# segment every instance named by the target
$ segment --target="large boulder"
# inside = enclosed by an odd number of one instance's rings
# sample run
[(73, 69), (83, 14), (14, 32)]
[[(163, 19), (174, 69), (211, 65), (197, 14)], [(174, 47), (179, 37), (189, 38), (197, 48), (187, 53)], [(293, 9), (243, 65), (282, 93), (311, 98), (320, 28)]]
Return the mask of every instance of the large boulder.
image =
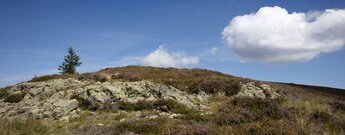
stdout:
[(240, 90), (238, 94), (234, 96), (239, 97), (248, 97), (265, 98), (272, 98), (272, 99), (276, 98), (280, 96), (281, 95), (277, 93), (276, 90), (275, 90), (268, 85), (266, 84), (257, 85), (253, 82), (245, 83), (240, 82)]

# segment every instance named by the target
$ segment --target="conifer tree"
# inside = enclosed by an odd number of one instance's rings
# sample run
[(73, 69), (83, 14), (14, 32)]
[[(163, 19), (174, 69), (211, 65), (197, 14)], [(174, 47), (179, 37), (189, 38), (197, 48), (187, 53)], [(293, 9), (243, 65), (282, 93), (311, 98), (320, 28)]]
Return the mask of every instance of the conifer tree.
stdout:
[(63, 74), (75, 74), (76, 72), (76, 67), (81, 65), (83, 63), (79, 61), (81, 60), (80, 59), (79, 57), (74, 51), (72, 47), (71, 46), (68, 50), (68, 54), (64, 57), (64, 62), (59, 66), (58, 70), (60, 70), (60, 73)]

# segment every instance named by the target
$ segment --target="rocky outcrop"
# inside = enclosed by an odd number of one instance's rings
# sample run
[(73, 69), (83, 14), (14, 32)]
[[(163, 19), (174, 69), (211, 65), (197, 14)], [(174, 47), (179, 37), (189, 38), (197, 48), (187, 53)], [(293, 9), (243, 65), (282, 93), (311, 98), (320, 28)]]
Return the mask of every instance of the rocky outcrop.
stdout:
[(173, 87), (154, 83), (146, 81), (141, 81), (137, 82), (117, 82), (109, 83), (111, 82), (99, 83), (95, 83), (97, 84), (87, 86), (80, 91), (75, 95), (78, 99), (88, 103), (94, 108), (103, 108), (110, 103), (114, 107), (118, 101), (123, 101), (133, 103), (135, 103), (141, 100), (150, 101), (158, 99), (173, 99), (180, 103), (193, 108), (197, 107), (197, 102), (195, 99), (196, 97), (188, 94), (177, 89)]
[(148, 81), (130, 82), (101, 82), (81, 81), (74, 79), (58, 79), (44, 82), (28, 83), (24, 83), (16, 85), (8, 91), (9, 95), (21, 93), (26, 93), (23, 99), (17, 103), (9, 103), (4, 101), (4, 99), (0, 99), (0, 117), (25, 117), (23, 118), (31, 117), (39, 119), (66, 119), (78, 116), (80, 105), (86, 103), (93, 108), (99, 109), (111, 106), (115, 108), (118, 102), (129, 102), (134, 103), (143, 100), (150, 101), (160, 99), (173, 99), (176, 101), (189, 107), (198, 108), (202, 107), (200, 104), (200, 98), (207, 98), (207, 95), (191, 95), (181, 91), (173, 87), (154, 83)]
[(272, 99), (276, 98), (280, 96), (281, 95), (277, 93), (276, 90), (275, 90), (268, 85), (266, 84), (262, 84), (258, 86), (253, 82), (246, 83), (242, 83), (241, 81), (240, 86), (240, 90), (236, 97), (249, 97), (266, 98), (272, 98)]
[[(123, 102), (135, 103), (139, 101), (152, 101), (160, 99), (172, 99), (181, 104), (194, 109), (202, 109), (206, 108), (203, 103), (207, 102), (209, 95), (201, 91), (198, 95), (192, 95), (177, 89), (173, 87), (155, 83), (149, 81), (127, 82), (95, 82), (87, 80), (82, 81), (75, 79), (57, 79), (43, 82), (27, 83), (18, 84), (7, 91), (7, 97), (0, 99), (0, 117), (17, 117), (26, 118), (31, 117), (39, 119), (67, 120), (72, 117), (78, 117), (81, 108), (96, 109), (116, 109)], [(276, 98), (280, 95), (268, 85), (264, 84), (258, 86), (253, 82), (248, 83), (240, 83), (240, 91), (236, 96), (254, 97), (263, 98)]]

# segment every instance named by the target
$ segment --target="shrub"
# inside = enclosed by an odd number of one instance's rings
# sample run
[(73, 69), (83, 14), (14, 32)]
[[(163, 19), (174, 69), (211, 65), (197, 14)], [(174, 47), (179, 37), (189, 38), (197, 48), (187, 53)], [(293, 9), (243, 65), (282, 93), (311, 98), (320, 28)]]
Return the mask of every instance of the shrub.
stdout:
[(219, 110), (220, 111), (216, 113), (214, 119), (216, 124), (219, 125), (231, 125), (245, 123), (249, 122), (254, 121), (257, 119), (254, 113), (247, 109), (231, 107), (229, 106), (230, 107), (223, 108)]
[(243, 124), (234, 126), (233, 129), (232, 133), (237, 135), (242, 135), (246, 134), (251, 135), (273, 135), (280, 134), (295, 135), (300, 134), (298, 135), (302, 135), (306, 133), (301, 129), (299, 125), (291, 121), (283, 119), (281, 120), (272, 120), (268, 119), (261, 122), (256, 122)]
[(169, 121), (168, 119), (163, 117), (158, 117), (160, 118), (150, 119), (145, 119), (133, 121), (129, 121), (116, 124), (113, 128), (117, 130), (120, 133), (127, 131), (136, 132), (134, 133), (141, 134), (160, 134), (164, 133), (165, 130), (164, 125), (165, 124)]
[(342, 134), (343, 133), (344, 135), (345, 131), (345, 119), (341, 119), (333, 117), (334, 118), (331, 118), (329, 126), (331, 130), (332, 130), (336, 133)]
[(63, 79), (72, 78), (78, 76), (77, 74), (65, 74), (61, 75), (55, 74), (53, 75), (47, 75), (35, 77), (28, 81), (29, 82), (40, 82), (56, 79)]
[[(187, 69), (165, 68), (152, 67), (134, 66), (127, 66), (127, 67), (105, 68), (97, 73), (105, 73), (111, 75), (113, 79), (120, 79), (133, 81), (140, 80), (149, 80), (157, 83), (161, 83), (166, 85), (170, 85), (180, 90), (185, 91), (190, 93), (192, 92), (197, 93), (199, 89), (199, 84), (203, 82), (209, 84), (207, 80), (211, 80), (221, 84), (226, 83), (224, 88), (229, 87), (233, 87), (233, 89), (227, 89), (226, 94), (232, 95), (233, 90), (236, 90), (235, 86), (236, 87), (240, 81), (245, 83), (247, 79), (239, 78), (213, 71), (202, 69)], [(202, 88), (208, 89), (208, 85), (204, 85), (207, 87), (202, 86)], [(210, 89), (210, 93), (214, 90)], [(212, 84), (214, 83), (209, 83)], [(221, 86), (223, 85), (218, 85)]]
[(187, 108), (186, 106), (175, 101), (171, 99), (158, 99), (160, 100), (152, 101), (139, 101), (135, 103), (134, 103), (119, 101), (118, 104), (117, 108), (121, 110), (133, 111), (148, 110), (155, 109), (166, 112), (170, 112), (182, 114), (185, 114), (193, 112), (195, 110)]
[(203, 91), (208, 94), (214, 94), (219, 92), (223, 93), (224, 92), (226, 96), (231, 96), (236, 95), (239, 91), (239, 85), (237, 82), (225, 80), (202, 80), (202, 81), (194, 83), (189, 89), (189, 92), (192, 93), (198, 93), (199, 91)]
[(179, 103), (172, 99), (161, 99), (154, 102), (154, 104), (155, 108), (162, 111), (169, 111), (174, 113), (185, 114), (191, 113), (195, 111), (195, 110), (188, 108), (184, 105)]
[(104, 74), (94, 74), (92, 77), (92, 79), (96, 81), (103, 82), (110, 81), (111, 79), (112, 78), (108, 75)]
[(192, 112), (191, 112), (187, 114), (183, 115), (179, 117), (178, 118), (182, 120), (188, 120), (198, 122), (207, 122), (212, 120), (213, 116), (214, 115), (201, 115), (201, 113), (196, 111)]
[(4, 101), (6, 102), (13, 103), (17, 103), (23, 100), (23, 99), (27, 93), (25, 92), (21, 92), (17, 94), (12, 94), (6, 97)]
[(9, 95), (8, 90), (9, 90), (13, 87), (11, 86), (6, 86), (8, 87), (1, 88), (0, 91), (0, 99), (2, 99), (8, 96)]
[(138, 81), (142, 80), (140, 76), (134, 73), (117, 73), (119, 74), (115, 74), (110, 77), (113, 79), (122, 79), (130, 81)]
[[(208, 125), (204, 124), (206, 125), (202, 125), (198, 126), (192, 128), (195, 130), (189, 134), (200, 135), (212, 135), (223, 134), (225, 133), (220, 133), (217, 128), (218, 127), (215, 127), (211, 125)], [(187, 132), (186, 134), (188, 134)]]
[(333, 110), (337, 110), (345, 112), (345, 104), (343, 102), (337, 101), (332, 101), (334, 102), (330, 102), (329, 104), (332, 108)]
[(336, 133), (341, 134), (345, 133), (345, 119), (341, 117), (336, 117), (326, 112), (320, 111), (315, 111), (315, 112), (311, 114), (310, 118), (310, 122), (315, 122), (317, 126), (318, 125), (323, 125), (323, 127), (329, 130), (328, 132)]
[(275, 100), (268, 99), (252, 98), (240, 97), (236, 97), (238, 98), (233, 98), (231, 101), (227, 102), (220, 106), (218, 111), (215, 115), (215, 120), (216, 124), (221, 125), (231, 125), (245, 123), (254, 122), (259, 121), (266, 118), (273, 119), (289, 118), (289, 111), (285, 109), (279, 107)]
[(326, 112), (321, 111), (317, 111), (313, 113), (311, 117), (312, 120), (317, 122), (324, 123), (329, 122), (332, 116)]
[(121, 110), (133, 111), (137, 111), (144, 110), (154, 109), (154, 107), (153, 102), (155, 101), (145, 101), (141, 100), (136, 103), (132, 103), (128, 102), (120, 101), (116, 104), (118, 104), (117, 108)]
[(253, 112), (259, 116), (269, 116), (269, 117), (277, 119), (278, 118), (283, 118), (281, 117), (288, 115), (283, 113), (285, 112), (279, 106), (275, 100), (270, 99), (266, 98), (266, 99), (257, 98), (241, 97), (237, 97), (230, 101), (232, 105), (242, 108), (250, 110), (252, 112)]

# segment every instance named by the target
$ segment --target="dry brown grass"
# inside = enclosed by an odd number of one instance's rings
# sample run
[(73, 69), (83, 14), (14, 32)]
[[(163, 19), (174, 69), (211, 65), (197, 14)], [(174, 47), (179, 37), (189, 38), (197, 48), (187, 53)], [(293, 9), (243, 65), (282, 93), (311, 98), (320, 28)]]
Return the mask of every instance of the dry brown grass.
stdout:
[(34, 134), (39, 135), (43, 135), (47, 134), (49, 130), (49, 126), (46, 125), (41, 121), (30, 119), (24, 120), (14, 119), (8, 120), (10, 119), (0, 119), (0, 134), (3, 135), (30, 135)]

